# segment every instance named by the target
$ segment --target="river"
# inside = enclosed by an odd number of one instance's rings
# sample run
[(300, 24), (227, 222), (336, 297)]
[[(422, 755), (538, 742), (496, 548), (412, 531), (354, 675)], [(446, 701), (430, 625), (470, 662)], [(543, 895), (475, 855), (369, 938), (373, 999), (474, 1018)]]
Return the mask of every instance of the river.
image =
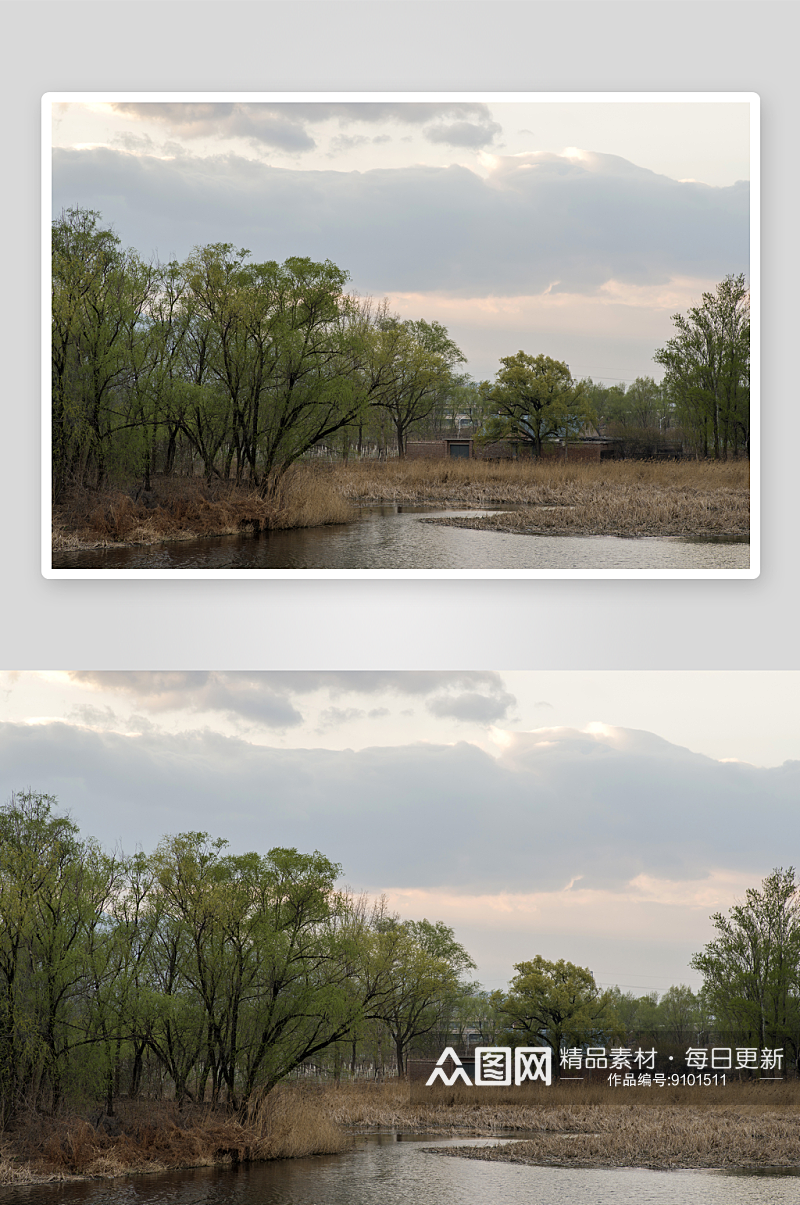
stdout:
[(533, 536), (465, 529), (424, 522), (424, 516), (477, 516), (488, 511), (445, 511), (429, 507), (392, 505), (364, 508), (357, 522), (327, 527), (171, 542), (159, 545), (86, 550), (54, 554), (54, 570), (160, 571), (337, 570), (482, 570), (486, 571), (565, 570), (633, 571), (640, 570), (748, 570), (750, 563), (749, 543), (672, 537), (626, 539), (607, 536)]
[(425, 1152), (425, 1147), (496, 1142), (492, 1140), (437, 1139), (427, 1135), (394, 1134), (359, 1138), (353, 1151), (340, 1155), (242, 1165), (237, 1169), (201, 1169), (125, 1179), (0, 1188), (0, 1199), (14, 1205), (254, 1205), (521, 1205), (671, 1205), (679, 1200), (684, 1205), (794, 1205), (800, 1201), (800, 1176), (794, 1173), (728, 1173), (712, 1171), (654, 1171), (639, 1169), (604, 1170), (536, 1167), (443, 1157)]

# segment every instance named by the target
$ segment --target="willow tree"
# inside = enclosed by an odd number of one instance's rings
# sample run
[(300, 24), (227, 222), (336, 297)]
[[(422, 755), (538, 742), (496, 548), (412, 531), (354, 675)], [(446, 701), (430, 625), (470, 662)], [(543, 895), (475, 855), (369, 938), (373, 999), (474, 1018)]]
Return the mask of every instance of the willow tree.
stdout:
[(388, 1030), (394, 1044), (399, 1076), (404, 1076), (408, 1051), (415, 1040), (433, 1031), (447, 1028), (447, 1022), (461, 1000), (475, 990), (476, 985), (464, 981), (465, 972), (475, 969), (475, 963), (461, 944), (456, 941), (453, 930), (441, 922), (405, 921), (379, 913), (373, 920), (372, 962), (375, 994), (369, 1006), (369, 1016), (382, 1022)]
[(563, 1044), (578, 1045), (594, 1041), (619, 1032), (619, 1021), (613, 1009), (613, 999), (609, 992), (601, 992), (596, 985), (591, 971), (564, 960), (551, 962), (538, 955), (533, 960), (514, 964), (516, 973), (506, 994), (497, 1000), (508, 1029), (504, 1039), (511, 1045), (548, 1045), (552, 1049), (554, 1074), (558, 1076), (559, 1054)]
[(725, 459), (728, 454), (749, 453), (750, 431), (750, 293), (743, 274), (727, 276), (713, 291), (702, 294), (702, 304), (672, 318), (678, 333), (652, 357), (665, 368), (664, 385), (677, 410), (679, 420), (705, 456), (712, 454), (715, 459)]
[(153, 364), (149, 340), (148, 307), (158, 288), (158, 268), (142, 261), (134, 251), (123, 249), (116, 234), (100, 227), (100, 215), (92, 210), (68, 209), (52, 225), (52, 443), (54, 495), (59, 498), (72, 474), (80, 475), (83, 484), (103, 485), (109, 461), (126, 445), (122, 432), (135, 439), (140, 426), (143, 386)]
[(369, 391), (370, 405), (387, 413), (394, 427), (399, 458), (405, 457), (407, 436), (410, 428), (430, 415), (459, 382), (453, 370), (466, 359), (441, 323), (421, 320), (402, 320), (383, 311), (379, 315), (371, 335)]
[(714, 1016), (716, 1028), (763, 1048), (775, 1049), (788, 1042), (796, 1057), (800, 1056), (800, 892), (793, 868), (775, 870), (763, 880), (761, 887), (748, 889), (742, 902), (734, 905), (727, 914), (717, 913), (711, 917), (717, 936), (692, 958), (691, 965), (704, 976), (704, 995)]
[(360, 369), (359, 323), (353, 321), (356, 305), (344, 292), (349, 275), (330, 261), (319, 263), (299, 257), (256, 264), (247, 263), (250, 253), (223, 243), (196, 249), (184, 268), (195, 323), (201, 323), (207, 337), (209, 371), (227, 403), (231, 439), (224, 472), (227, 477), (235, 459), (237, 481), (245, 474), (266, 493), (277, 478), (312, 447), (355, 421), (366, 403)]

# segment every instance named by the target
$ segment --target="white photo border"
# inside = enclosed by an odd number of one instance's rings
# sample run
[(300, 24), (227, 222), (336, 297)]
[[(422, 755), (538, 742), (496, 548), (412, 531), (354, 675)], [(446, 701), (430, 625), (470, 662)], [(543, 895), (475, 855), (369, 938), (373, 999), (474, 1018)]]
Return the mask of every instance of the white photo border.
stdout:
[[(239, 92), (161, 92), (91, 91), (44, 93), (41, 104), (41, 354), (42, 396), (41, 497), (41, 573), (45, 579), (201, 579), (205, 580), (278, 579), (610, 579), (654, 580), (675, 579), (756, 579), (760, 573), (761, 532), (760, 353), (760, 98), (756, 92)], [(243, 569), (53, 569), (52, 559), (51, 235), (52, 231), (52, 106), (59, 103), (111, 102), (226, 103), (374, 103), (378, 102), (437, 103), (729, 103), (748, 104), (750, 113), (750, 261), (751, 383), (750, 513), (750, 566), (745, 569)]]

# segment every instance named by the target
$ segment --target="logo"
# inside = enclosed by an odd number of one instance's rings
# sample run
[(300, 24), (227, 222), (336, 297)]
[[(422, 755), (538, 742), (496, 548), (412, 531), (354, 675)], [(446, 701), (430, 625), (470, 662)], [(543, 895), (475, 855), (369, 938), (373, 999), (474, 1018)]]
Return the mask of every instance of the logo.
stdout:
[[(513, 1049), (506, 1047), (475, 1047), (475, 1057), (474, 1086), (498, 1086), (503, 1087), (538, 1081), (550, 1086), (552, 1080), (552, 1051), (547, 1047)], [(426, 1082), (427, 1087), (440, 1080), (448, 1088), (460, 1081), (469, 1086), (473, 1085), (461, 1060), (453, 1048), (447, 1047), (441, 1055), (434, 1070)], [(444, 1065), (450, 1059), (454, 1068), (449, 1076)]]

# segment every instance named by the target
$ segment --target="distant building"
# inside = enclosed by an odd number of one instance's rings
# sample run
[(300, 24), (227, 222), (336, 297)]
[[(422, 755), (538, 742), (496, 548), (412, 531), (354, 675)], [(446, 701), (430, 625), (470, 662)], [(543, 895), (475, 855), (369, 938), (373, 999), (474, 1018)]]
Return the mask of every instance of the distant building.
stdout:
[[(535, 448), (531, 442), (523, 439), (505, 439), (484, 444), (473, 437), (460, 434), (454, 434), (436, 439), (408, 441), (406, 451), (407, 459), (441, 459), (526, 460), (535, 459)], [(594, 430), (565, 441), (553, 439), (545, 441), (542, 448), (542, 457), (578, 462), (588, 462), (623, 458), (622, 442), (615, 438), (599, 435)]]

